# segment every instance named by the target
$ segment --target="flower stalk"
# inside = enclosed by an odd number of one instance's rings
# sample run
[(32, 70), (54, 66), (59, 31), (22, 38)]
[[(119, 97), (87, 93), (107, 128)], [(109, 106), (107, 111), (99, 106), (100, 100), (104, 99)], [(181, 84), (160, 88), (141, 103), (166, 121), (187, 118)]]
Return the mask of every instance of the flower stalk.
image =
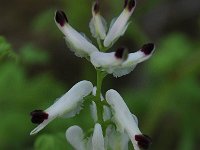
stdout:
[(112, 22), (110, 28), (107, 32), (107, 24), (104, 18), (100, 14), (99, 0), (96, 0), (92, 7), (92, 18), (89, 24), (90, 30), (93, 36), (97, 40), (98, 48), (89, 41), (85, 36), (81, 34), (69, 24), (69, 21), (64, 11), (60, 10), (56, 11), (55, 16), (55, 22), (59, 29), (64, 35), (66, 43), (70, 49), (70, 50), (74, 52), (76, 56), (86, 58), (94, 67), (96, 71), (96, 87), (89, 81), (82, 80), (76, 84), (67, 92), (55, 102), (55, 103), (45, 110), (37, 109), (31, 112), (32, 122), (39, 125), (29, 134), (35, 134), (42, 130), (49, 123), (58, 117), (70, 118), (81, 112), (85, 100), (90, 103), (91, 115), (94, 121), (94, 127), (85, 132), (82, 128), (76, 125), (69, 127), (66, 132), (66, 140), (77, 150), (89, 150), (93, 149), (98, 150), (104, 150), (108, 149), (115, 150), (117, 149), (122, 150), (128, 150), (128, 142), (131, 141), (135, 150), (148, 149), (151, 143), (151, 138), (141, 132), (138, 126), (138, 120), (136, 116), (132, 114), (123, 99), (118, 92), (112, 89), (107, 91), (104, 98), (102, 94), (102, 86), (104, 78), (109, 74), (111, 74), (115, 77), (120, 77), (129, 73), (136, 67), (136, 65), (150, 58), (154, 51), (155, 47), (153, 43), (144, 44), (138, 51), (129, 54), (127, 48), (123, 47), (118, 48), (115, 52), (106, 52), (125, 32), (129, 24), (129, 20), (135, 8), (136, 4), (136, 0), (125, 0), (124, 9), (117, 19)]

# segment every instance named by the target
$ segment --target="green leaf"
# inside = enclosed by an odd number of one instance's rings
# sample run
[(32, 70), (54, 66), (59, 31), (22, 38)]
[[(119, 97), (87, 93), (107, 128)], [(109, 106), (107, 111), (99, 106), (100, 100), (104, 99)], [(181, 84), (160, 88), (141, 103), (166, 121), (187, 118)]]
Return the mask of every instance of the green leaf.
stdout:
[(49, 57), (47, 52), (46, 52), (40, 48), (36, 47), (37, 46), (30, 44), (28, 44), (26, 45), (20, 49), (20, 55), (25, 64), (44, 64), (48, 62), (49, 61)]

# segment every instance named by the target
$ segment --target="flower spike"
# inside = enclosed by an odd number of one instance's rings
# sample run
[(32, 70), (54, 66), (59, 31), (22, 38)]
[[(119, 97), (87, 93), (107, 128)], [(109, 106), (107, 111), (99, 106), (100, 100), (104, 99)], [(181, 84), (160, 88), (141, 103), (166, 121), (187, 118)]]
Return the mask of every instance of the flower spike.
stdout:
[(114, 118), (114, 122), (115, 122), (117, 126), (119, 131), (123, 133), (127, 133), (132, 142), (133, 145), (135, 150), (140, 150), (140, 148), (148, 148), (151, 143), (146, 136), (143, 135), (138, 127), (137, 123), (134, 116), (132, 114), (128, 108), (126, 104), (123, 99), (117, 91), (110, 89), (112, 90), (107, 91), (106, 94), (106, 99), (109, 105), (110, 105), (113, 112)]
[(117, 66), (119, 66), (127, 59), (128, 55), (128, 50), (124, 48), (120, 48), (115, 52), (106, 53), (102, 52), (95, 52), (90, 55), (90, 59), (92, 64), (97, 68), (101, 68), (103, 71), (107, 71), (108, 73), (112, 73), (114, 68)]
[(56, 24), (61, 31), (65, 36), (65, 39), (68, 46), (74, 53), (75, 51), (75, 55), (79, 57), (87, 57), (91, 53), (99, 50), (83, 36), (68, 24), (68, 20), (65, 14), (62, 10), (57, 10), (55, 14), (55, 20)]
[(99, 4), (98, 0), (95, 0), (97, 1), (93, 4), (92, 9), (92, 16), (93, 16), (89, 24), (90, 30), (93, 36), (93, 37), (98, 38), (103, 40), (103, 38), (104, 40), (106, 36), (107, 24), (104, 18), (100, 15), (99, 8)]
[(112, 26), (111, 24), (111, 26), (106, 37), (104, 41), (104, 45), (105, 47), (109, 47), (112, 46), (117, 39), (124, 34), (129, 24), (128, 21), (133, 12), (136, 5), (136, 1), (134, 0), (125, 0), (125, 4), (124, 9), (122, 12), (116, 20), (116, 22), (115, 20)]
[(35, 123), (40, 124), (29, 134), (35, 134), (37, 133), (45, 127), (46, 125), (57, 117), (63, 116), (70, 117), (71, 117), (78, 113), (81, 109), (81, 105), (84, 97), (88, 95), (92, 92), (93, 88), (93, 86), (91, 82), (87, 81), (81, 81), (76, 84), (66, 93), (60, 98), (51, 106), (44, 111), (38, 110), (36, 110), (31, 113), (32, 117), (32, 122)]

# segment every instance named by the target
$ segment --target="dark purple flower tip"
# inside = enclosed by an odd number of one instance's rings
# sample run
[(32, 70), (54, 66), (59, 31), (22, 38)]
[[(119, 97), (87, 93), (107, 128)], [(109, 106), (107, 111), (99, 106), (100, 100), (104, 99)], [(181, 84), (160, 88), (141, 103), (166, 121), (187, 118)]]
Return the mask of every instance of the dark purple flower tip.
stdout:
[(48, 119), (48, 114), (42, 110), (35, 110), (33, 111), (29, 114), (33, 117), (31, 119), (32, 123), (36, 124), (40, 124), (41, 123), (45, 120)]
[(128, 4), (128, 0), (125, 0), (124, 3), (124, 8), (126, 8)]
[(55, 18), (56, 22), (60, 24), (61, 27), (62, 25), (62, 28), (67, 21), (68, 23), (68, 20), (66, 14), (65, 15), (64, 11), (60, 10), (57, 10), (56, 13)]
[(124, 7), (125, 9), (127, 7), (130, 12), (135, 6), (136, 4), (136, 1), (134, 0), (125, 0)]
[(96, 0), (96, 1), (93, 6), (93, 10), (95, 13), (95, 14), (99, 13), (100, 9), (98, 0)]
[(128, 50), (126, 48), (122, 47), (120, 48), (118, 48), (115, 53), (115, 57), (118, 59), (121, 59), (126, 60), (128, 57)]
[(149, 149), (150, 146), (152, 142), (151, 138), (148, 136), (143, 134), (141, 135), (135, 135), (135, 140), (136, 140), (139, 147), (140, 148), (145, 150)]
[(155, 47), (153, 43), (150, 43), (143, 45), (141, 49), (141, 51), (145, 53), (145, 55), (147, 55), (151, 54), (154, 49), (154, 47)]

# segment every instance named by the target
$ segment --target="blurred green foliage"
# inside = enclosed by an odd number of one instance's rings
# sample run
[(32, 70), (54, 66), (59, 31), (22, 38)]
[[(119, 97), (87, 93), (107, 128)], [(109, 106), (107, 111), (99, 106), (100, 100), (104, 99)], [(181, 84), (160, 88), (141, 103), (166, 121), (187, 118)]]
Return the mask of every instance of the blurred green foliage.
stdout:
[[(200, 104), (200, 46), (199, 39), (194, 40), (190, 38), (185, 34), (180, 32), (173, 32), (164, 36), (156, 42), (156, 50), (151, 59), (144, 63), (145, 68), (140, 72), (143, 76), (136, 77), (139, 82), (142, 81), (139, 88), (133, 88), (131, 87), (123, 89), (122, 96), (126, 101), (131, 111), (138, 116), (140, 129), (153, 138), (152, 150), (197, 150), (200, 138), (200, 121), (199, 116), (200, 112), (199, 108)], [(33, 66), (47, 65), (52, 61), (49, 53), (39, 46), (33, 43), (25, 44), (16, 52), (4, 37), (0, 36), (0, 116), (1, 120), (0, 127), (0, 149), (5, 150), (10, 149), (29, 150), (27, 149), (44, 150), (67, 150), (72, 149), (65, 139), (65, 132), (68, 127), (76, 124), (81, 126), (86, 130), (92, 127), (92, 118), (88, 117), (89, 109), (83, 109), (81, 114), (77, 115), (75, 119), (57, 119), (49, 125), (36, 136), (30, 136), (29, 133), (36, 126), (31, 124), (29, 113), (35, 109), (44, 109), (51, 105), (54, 101), (64, 93), (72, 86), (62, 82), (45, 69), (32, 76), (28, 73)], [(66, 9), (70, 22), (78, 31), (82, 31), (89, 35), (88, 25), (91, 15), (91, 5), (83, 0), (79, 0), (79, 5), (74, 1), (65, 1), (59, 1), (60, 6), (70, 8)], [(61, 34), (56, 28), (53, 18), (54, 8), (50, 8), (39, 13), (32, 21), (31, 28), (35, 33), (54, 40), (61, 39)], [(149, 38), (141, 28), (136, 18), (132, 24), (125, 35), (127, 40), (134, 41), (136, 45), (147, 42)], [(109, 12), (102, 12), (109, 17), (113, 16), (111, 12), (120, 12), (121, 8), (118, 6), (123, 2), (115, 3), (113, 0), (108, 2)], [(149, 1), (150, 5), (143, 6), (144, 11), (139, 11), (135, 17), (140, 16), (146, 12), (161, 1), (155, 0)], [(90, 70), (88, 71), (86, 66), (82, 66), (83, 70), (83, 76), (91, 76)], [(128, 45), (133, 45), (130, 41)], [(138, 64), (137, 68), (142, 67)], [(85, 108), (89, 105), (85, 104)]]

